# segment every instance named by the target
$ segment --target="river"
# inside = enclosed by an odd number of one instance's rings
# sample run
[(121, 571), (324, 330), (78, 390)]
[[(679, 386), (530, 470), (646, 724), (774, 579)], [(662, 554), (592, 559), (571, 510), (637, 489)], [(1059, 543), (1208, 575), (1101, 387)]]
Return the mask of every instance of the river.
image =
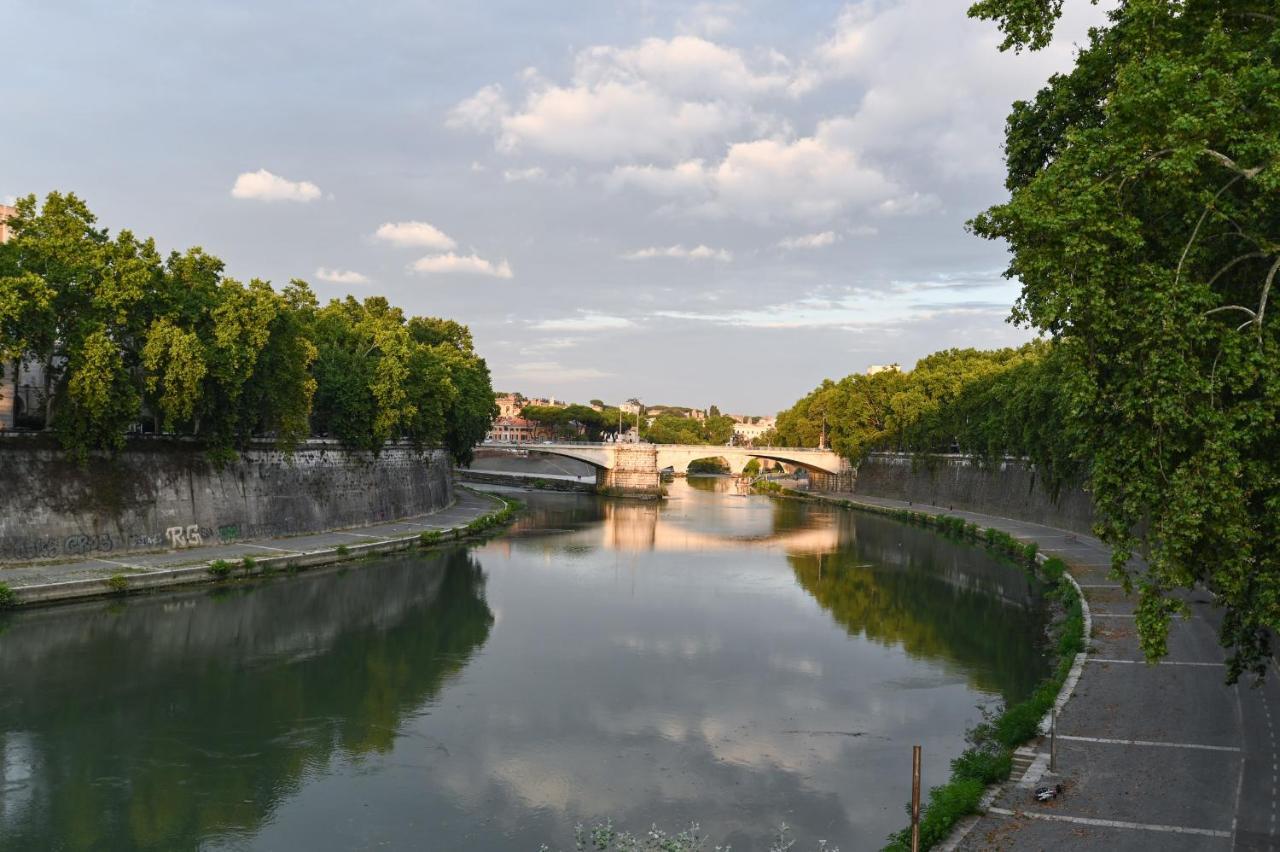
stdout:
[(799, 852), (825, 838), (848, 852), (877, 848), (904, 820), (914, 743), (924, 746), (925, 787), (942, 783), (981, 707), (1025, 697), (1047, 670), (1043, 641), (1045, 614), (1024, 575), (976, 548), (880, 517), (806, 503), (737, 496), (726, 479), (677, 480), (662, 505), (567, 494), (528, 494), (528, 508), (509, 531), (485, 542), (215, 589), (27, 611), (0, 617), (0, 850), (522, 850), (573, 848), (573, 824), (604, 821), (641, 833), (655, 823), (673, 832), (697, 821), (706, 837), (739, 850), (764, 849), (779, 823), (791, 824)]

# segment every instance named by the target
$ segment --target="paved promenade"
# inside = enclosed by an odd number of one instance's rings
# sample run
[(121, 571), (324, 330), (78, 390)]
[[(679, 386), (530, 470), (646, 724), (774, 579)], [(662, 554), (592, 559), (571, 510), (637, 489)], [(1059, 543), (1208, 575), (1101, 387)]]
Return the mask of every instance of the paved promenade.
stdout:
[[(1086, 596), (1093, 624), (1087, 661), (1072, 696), (1059, 716), (1057, 782), (1064, 784), (1065, 796), (1047, 805), (1032, 802), (1032, 788), (1047, 764), (1048, 740), (1033, 745), (1025, 778), (1016, 773), (984, 816), (973, 821), (957, 848), (963, 850), (1280, 850), (1277, 732), (1280, 723), (1280, 670), (1274, 671), (1264, 686), (1255, 688), (1250, 681), (1225, 687), (1224, 653), (1217, 641), (1218, 612), (1204, 591), (1189, 596), (1192, 618), (1172, 624), (1168, 658), (1153, 667), (1142, 661), (1133, 618), (1134, 604), (1109, 577), (1109, 549), (1095, 538), (1041, 525), (951, 509), (850, 494), (833, 495), (864, 504), (957, 516), (1038, 544), (1042, 552), (1064, 559)], [(926, 787), (944, 782), (943, 778), (924, 779)]]
[[(266, 567), (286, 560), (303, 565), (314, 565), (333, 560), (340, 545), (351, 555), (380, 552), (404, 544), (426, 531), (456, 532), (477, 518), (501, 508), (501, 502), (479, 492), (457, 488), (454, 503), (436, 512), (376, 525), (288, 537), (251, 539), (224, 544), (97, 558), (7, 566), (0, 565), (0, 580), (26, 600), (83, 597), (102, 593), (100, 584), (114, 576), (123, 576), (135, 588), (155, 588), (208, 580), (207, 567), (217, 559), (236, 563), (249, 556)], [(71, 594), (56, 594), (61, 589)]]

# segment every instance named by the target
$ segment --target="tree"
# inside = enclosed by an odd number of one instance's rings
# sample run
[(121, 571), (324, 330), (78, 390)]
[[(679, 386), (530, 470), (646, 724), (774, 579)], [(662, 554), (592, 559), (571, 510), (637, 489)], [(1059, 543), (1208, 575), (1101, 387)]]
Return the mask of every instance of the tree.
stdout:
[(224, 458), (256, 437), (271, 436), (279, 447), (291, 449), (314, 428), (353, 447), (377, 451), (386, 441), (406, 439), (418, 447), (445, 447), (462, 460), (483, 437), (496, 411), (487, 366), (476, 354), (468, 327), (439, 317), (406, 317), (383, 298), (336, 301), (321, 309), (305, 282), (293, 281), (280, 292), (258, 278), (245, 284), (224, 276), (223, 261), (195, 247), (162, 260), (153, 243), (123, 229), (113, 240), (79, 198), (54, 192), (39, 206), (33, 195), (18, 201), (13, 240), (0, 248), (0, 363), (33, 362), (43, 368), (46, 419), (70, 454), (84, 463), (92, 450), (118, 450), (130, 428), (149, 426), (201, 439), (211, 457)]
[(733, 439), (735, 422), (732, 417), (721, 415), (713, 415), (707, 417), (701, 424), (701, 430), (707, 443), (721, 445), (727, 444)]
[[(1033, 101), (1015, 103), (1007, 125), (1008, 201), (979, 215), (971, 225), (980, 236), (1008, 241), (1013, 256), (1007, 274), (1023, 284), (1014, 315), (1060, 340), (1067, 365), (1063, 390), (1084, 453), (1103, 538), (1114, 547), (1115, 574), (1139, 590), (1138, 627), (1147, 658), (1163, 656), (1170, 617), (1187, 607), (1172, 593), (1203, 582), (1225, 608), (1221, 640), (1230, 651), (1228, 677), (1264, 672), (1270, 659), (1269, 632), (1280, 628), (1280, 338), (1268, 300), (1280, 266), (1280, 63), (1280, 24), (1276, 15), (1237, 2), (1122, 0), (1067, 74), (1055, 75)], [(1038, 49), (1048, 41), (1062, 3), (1031, 0), (982, 0), (970, 13), (997, 21), (1006, 35), (1004, 47)], [(1150, 568), (1136, 577), (1123, 567), (1132, 551), (1142, 551)]]

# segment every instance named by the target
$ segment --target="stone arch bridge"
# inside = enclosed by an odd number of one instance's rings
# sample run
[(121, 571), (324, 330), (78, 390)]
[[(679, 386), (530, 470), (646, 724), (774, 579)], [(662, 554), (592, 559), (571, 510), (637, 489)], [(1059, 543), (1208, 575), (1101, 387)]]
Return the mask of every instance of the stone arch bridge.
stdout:
[(848, 461), (830, 450), (798, 448), (606, 443), (503, 443), (485, 442), (483, 450), (505, 450), (544, 453), (574, 459), (588, 464), (596, 469), (596, 483), (599, 490), (653, 494), (660, 493), (660, 472), (669, 467), (682, 472), (696, 459), (723, 458), (734, 472), (742, 472), (752, 459), (768, 460), (803, 468), (809, 473), (811, 488), (823, 491), (852, 491), (856, 471)]

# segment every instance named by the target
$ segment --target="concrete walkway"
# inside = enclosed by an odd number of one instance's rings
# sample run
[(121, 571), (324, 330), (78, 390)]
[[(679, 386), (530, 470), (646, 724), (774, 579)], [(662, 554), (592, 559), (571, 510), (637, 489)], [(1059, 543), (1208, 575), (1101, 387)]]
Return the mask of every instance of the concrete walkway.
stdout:
[[(1224, 652), (1216, 637), (1221, 615), (1203, 590), (1189, 596), (1193, 617), (1172, 624), (1168, 657), (1157, 665), (1143, 663), (1133, 618), (1134, 604), (1109, 576), (1110, 550), (1097, 539), (1052, 527), (975, 513), (852, 494), (831, 495), (862, 504), (957, 516), (1038, 544), (1041, 551), (1066, 561), (1085, 594), (1094, 623), (1087, 661), (1073, 694), (1058, 717), (1058, 778), (1066, 792), (1057, 802), (1035, 804), (1031, 791), (1047, 764), (1048, 741), (1032, 744), (1033, 760), (1025, 777), (1011, 777), (986, 814), (975, 820), (956, 848), (964, 850), (1280, 850), (1280, 829), (1277, 825), (1280, 766), (1276, 733), (1280, 723), (1280, 668), (1259, 688), (1244, 680), (1235, 687), (1225, 686)], [(944, 782), (944, 778), (925, 779), (926, 788)]]
[(236, 564), (249, 556), (263, 568), (303, 567), (338, 561), (337, 547), (344, 547), (343, 556), (359, 556), (402, 549), (427, 530), (454, 535), (479, 517), (502, 509), (502, 503), (494, 497), (458, 487), (453, 504), (435, 512), (382, 524), (287, 537), (254, 539), (183, 549), (119, 555), (110, 559), (92, 557), (76, 560), (0, 566), (0, 580), (16, 592), (21, 602), (43, 602), (95, 596), (112, 591), (104, 584), (113, 577), (123, 576), (130, 588), (157, 588), (209, 581), (208, 566), (217, 559)]

